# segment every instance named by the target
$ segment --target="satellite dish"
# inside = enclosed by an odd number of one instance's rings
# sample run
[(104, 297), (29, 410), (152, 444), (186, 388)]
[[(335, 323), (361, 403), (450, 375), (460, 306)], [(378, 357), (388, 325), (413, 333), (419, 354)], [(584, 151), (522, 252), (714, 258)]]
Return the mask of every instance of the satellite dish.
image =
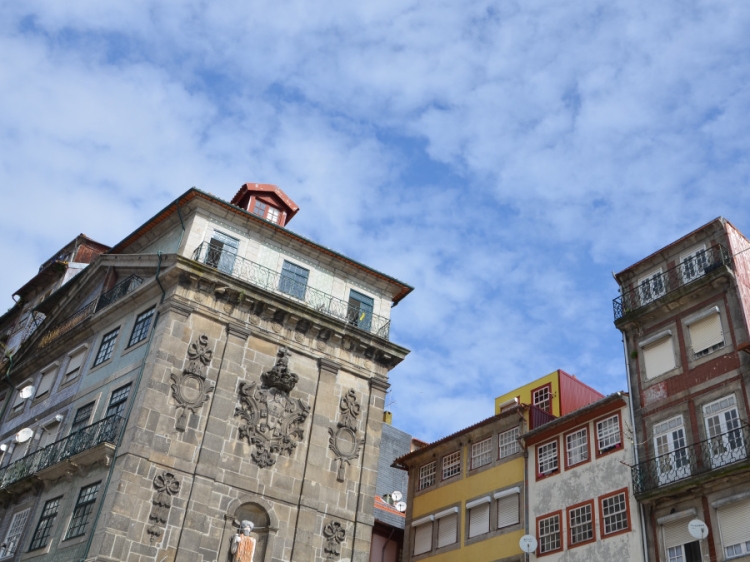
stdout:
[(698, 519), (693, 519), (688, 524), (688, 530), (691, 536), (697, 539), (701, 540), (707, 537), (709, 531), (707, 525), (702, 521)]
[(401, 500), (403, 496), (401, 492), (399, 491), (394, 491), (391, 495), (392, 499), (397, 502)]
[(27, 385), (19, 391), (19, 396), (24, 400), (29, 398), (32, 397), (36, 389), (33, 385)]
[(406, 511), (407, 506), (406, 502), (400, 501), (396, 503), (394, 507), (400, 512), (403, 513)]
[(538, 545), (535, 537), (531, 535), (525, 535), (520, 538), (519, 545), (523, 552), (527, 553), (531, 553), (535, 551)]
[(24, 428), (18, 432), (15, 436), (15, 441), (18, 443), (25, 443), (33, 437), (34, 433), (32, 429), (28, 428)]

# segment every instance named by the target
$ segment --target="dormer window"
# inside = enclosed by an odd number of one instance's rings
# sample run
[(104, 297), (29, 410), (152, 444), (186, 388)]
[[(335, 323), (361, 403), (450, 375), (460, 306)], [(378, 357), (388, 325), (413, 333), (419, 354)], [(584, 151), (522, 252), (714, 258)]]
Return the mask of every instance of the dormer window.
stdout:
[(255, 215), (265, 218), (267, 205), (261, 201), (256, 199), (253, 211)]
[(267, 220), (278, 224), (280, 215), (280, 211), (276, 208), (266, 203), (256, 199), (253, 210), (254, 214)]
[(273, 207), (269, 207), (267, 212), (266, 219), (272, 222), (277, 223), (280, 215), (279, 210)]

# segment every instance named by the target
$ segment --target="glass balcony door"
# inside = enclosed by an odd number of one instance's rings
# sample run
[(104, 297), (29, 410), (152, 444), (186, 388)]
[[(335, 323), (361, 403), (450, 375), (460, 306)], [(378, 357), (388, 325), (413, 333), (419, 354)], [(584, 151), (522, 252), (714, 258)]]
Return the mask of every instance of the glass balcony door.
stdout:
[(690, 476), (691, 470), (689, 458), (686, 447), (684, 427), (681, 416), (656, 425), (654, 429), (655, 452), (657, 456), (656, 461), (659, 485), (667, 484)]
[(716, 468), (744, 459), (747, 455), (746, 445), (744, 441), (734, 395), (713, 402), (704, 406), (704, 415), (711, 459), (712, 468)]

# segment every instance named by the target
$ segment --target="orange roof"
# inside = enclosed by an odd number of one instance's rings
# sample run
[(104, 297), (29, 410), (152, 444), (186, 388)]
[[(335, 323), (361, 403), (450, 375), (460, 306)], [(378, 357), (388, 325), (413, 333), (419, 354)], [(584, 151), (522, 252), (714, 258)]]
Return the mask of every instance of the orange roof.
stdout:
[(405, 518), (405, 514), (399, 511), (394, 507), (388, 503), (379, 496), (375, 496), (374, 507), (401, 517)]

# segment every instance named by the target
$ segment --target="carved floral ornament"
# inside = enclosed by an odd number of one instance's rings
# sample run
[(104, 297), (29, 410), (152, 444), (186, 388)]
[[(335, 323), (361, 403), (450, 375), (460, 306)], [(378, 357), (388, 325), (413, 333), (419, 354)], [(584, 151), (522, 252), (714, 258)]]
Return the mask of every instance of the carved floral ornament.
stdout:
[(148, 534), (151, 535), (150, 541), (152, 544), (160, 540), (164, 532), (163, 526), (166, 526), (171, 505), (171, 497), (179, 493), (180, 487), (180, 483), (172, 473), (164, 472), (155, 477), (153, 483), (156, 492), (152, 500), (153, 507), (149, 516), (150, 525), (147, 529)]
[(330, 561), (337, 560), (340, 556), (340, 545), (344, 542), (346, 535), (346, 530), (338, 521), (331, 521), (324, 528), (323, 533), (326, 540), (324, 551), (326, 555), (326, 561)]
[(337, 478), (339, 482), (344, 482), (346, 468), (352, 460), (358, 457), (364, 442), (357, 437), (357, 419), (361, 412), (361, 407), (357, 400), (355, 389), (351, 389), (341, 398), (339, 406), (341, 411), (341, 416), (336, 429), (329, 427), (329, 446), (336, 456), (339, 463)]
[(204, 334), (191, 344), (187, 353), (189, 361), (187, 366), (182, 373), (171, 373), (172, 385), (172, 395), (177, 402), (181, 412), (176, 422), (176, 429), (184, 432), (187, 426), (188, 411), (195, 413), (208, 399), (209, 395), (214, 389), (213, 384), (207, 380), (203, 369), (210, 364), (212, 357), (212, 350), (208, 349), (208, 337)]
[(239, 429), (239, 440), (245, 439), (256, 448), (251, 455), (252, 460), (261, 468), (267, 468), (274, 465), (279, 454), (290, 456), (297, 445), (304, 437), (303, 425), (311, 408), (300, 399), (293, 399), (289, 395), (298, 381), (298, 376), (290, 371), (288, 365), (290, 355), (285, 347), (280, 347), (277, 354), (277, 360), (272, 369), (262, 374), (260, 387), (254, 382), (240, 381), (239, 386), (240, 407), (236, 408), (235, 416), (242, 419)]

